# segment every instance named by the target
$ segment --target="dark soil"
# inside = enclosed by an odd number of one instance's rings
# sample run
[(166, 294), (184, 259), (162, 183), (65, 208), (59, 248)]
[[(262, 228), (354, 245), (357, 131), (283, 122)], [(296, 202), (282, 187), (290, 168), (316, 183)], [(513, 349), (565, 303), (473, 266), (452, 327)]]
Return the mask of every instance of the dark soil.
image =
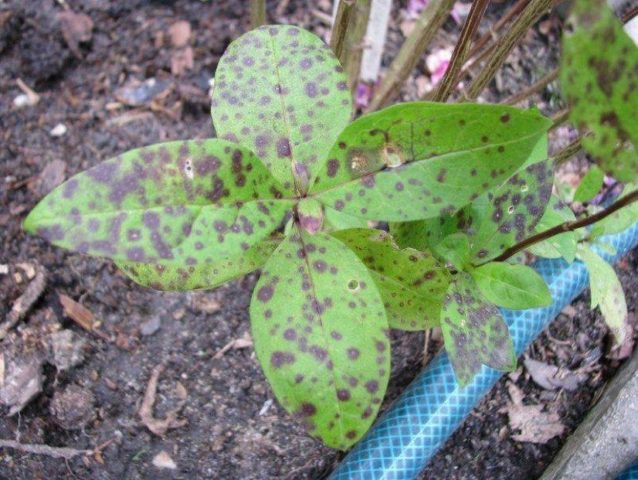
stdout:
[[(0, 450), (0, 478), (25, 479), (40, 478), (125, 479), (148, 478), (296, 479), (325, 477), (343, 456), (311, 438), (277, 405), (249, 346), (223, 349), (249, 332), (247, 309), (255, 274), (211, 292), (176, 294), (150, 291), (134, 284), (107, 261), (71, 254), (23, 233), (20, 225), (27, 212), (58, 182), (120, 152), (165, 140), (212, 136), (207, 90), (217, 62), (228, 43), (247, 28), (247, 3), (228, 0), (201, 1), (135, 0), (124, 2), (100, 0), (66, 0), (72, 11), (88, 14), (94, 25), (91, 40), (71, 50), (60, 28), (61, 1), (15, 1), (0, 5), (0, 216), (0, 265), (7, 265), (9, 272), (0, 276), (0, 316), (3, 320), (29, 283), (28, 264), (42, 265), (47, 279), (45, 292), (19, 325), (0, 344), (5, 364), (16, 358), (45, 358), (43, 391), (16, 416), (0, 411), (0, 437), (27, 443), (90, 449), (101, 446), (101, 455), (65, 460), (6, 449)], [(598, 314), (590, 313), (585, 295), (576, 302), (571, 316), (564, 315), (529, 349), (529, 356), (572, 369), (590, 363), (589, 379), (577, 392), (548, 392), (535, 385), (525, 372), (499, 383), (428, 466), (424, 479), (536, 478), (562, 445), (565, 435), (542, 445), (512, 441), (504, 408), (508, 400), (506, 382), (514, 380), (530, 401), (554, 405), (571, 432), (578, 424), (620, 362), (608, 359), (609, 335)], [(488, 96), (491, 101), (509, 95), (556, 63), (556, 38), (534, 31), (511, 59)], [(393, 334), (393, 373), (385, 406), (401, 392), (422, 367), (423, 334)], [(186, 424), (167, 431), (164, 436), (154, 435), (137, 415), (153, 368), (163, 364), (153, 414), (159, 419), (175, 408)], [(63, 371), (51, 365), (48, 337), (60, 329), (70, 329), (81, 346), (82, 362)], [(171, 71), (171, 57), (176, 53), (169, 40), (169, 28), (177, 19), (190, 22), (194, 66), (179, 74)], [(134, 79), (141, 81), (152, 78), (167, 85), (164, 92), (136, 108), (119, 104), (116, 91)], [(89, 332), (65, 315), (58, 295), (65, 294), (88, 308), (99, 322), (97, 332)], [(636, 272), (638, 257), (632, 255), (618, 267), (632, 313), (638, 301)], [(303, 2), (293, 0), (283, 12), (285, 21), (325, 32)], [(42, 97), (37, 105), (16, 109), (11, 102), (21, 92), (14, 81), (19, 77)], [(162, 450), (176, 463), (177, 469), (158, 469), (151, 461)], [(388, 53), (395, 52), (401, 37), (394, 23)], [(458, 27), (449, 21), (441, 42), (458, 33)], [(59, 123), (66, 125), (67, 133), (57, 138), (49, 133)], [(546, 92), (540, 103), (546, 109), (554, 108), (552, 94)], [(552, 33), (560, 21), (552, 18), (546, 26)], [(489, 10), (493, 21), (502, 5)], [(408, 86), (404, 98), (414, 97)]]

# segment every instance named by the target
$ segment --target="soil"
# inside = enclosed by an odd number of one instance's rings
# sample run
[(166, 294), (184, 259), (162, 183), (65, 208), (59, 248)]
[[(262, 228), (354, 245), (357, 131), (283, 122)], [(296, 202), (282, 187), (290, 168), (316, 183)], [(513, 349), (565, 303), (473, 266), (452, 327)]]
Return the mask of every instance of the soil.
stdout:
[[(0, 366), (28, 358), (43, 366), (42, 391), (14, 416), (0, 410), (0, 437), (25, 443), (99, 450), (100, 454), (62, 459), (5, 449), (0, 450), (0, 478), (136, 479), (140, 478), (311, 479), (325, 478), (343, 456), (311, 438), (276, 404), (250, 347), (247, 309), (256, 273), (210, 292), (160, 293), (136, 286), (107, 261), (68, 253), (22, 232), (21, 221), (42, 196), (60, 181), (120, 152), (165, 140), (212, 137), (207, 91), (218, 60), (230, 41), (248, 28), (247, 2), (143, 0), (14, 1), (0, 5), (0, 165), (0, 265), (8, 268), (0, 277), (0, 318), (6, 318), (15, 302), (33, 280), (32, 268), (42, 268), (46, 284), (42, 295), (0, 345)], [(589, 311), (585, 294), (528, 349), (527, 356), (572, 369), (587, 365), (588, 379), (575, 392), (544, 390), (533, 382), (524, 368), (502, 379), (433, 460), (423, 474), (423, 479), (537, 478), (582, 419), (621, 362), (610, 357), (610, 339), (600, 315)], [(557, 63), (556, 34), (561, 19), (553, 15), (532, 31), (507, 64), (485, 99), (494, 101), (519, 91), (522, 77), (528, 84)], [(542, 445), (512, 441), (505, 408), (508, 401), (507, 382), (516, 382), (528, 403), (541, 403), (559, 411), (567, 433)], [(393, 332), (393, 371), (384, 409), (422, 369), (424, 335)], [(151, 374), (158, 365), (162, 366), (152, 413), (158, 420), (175, 413), (174, 427), (158, 435), (145, 426), (139, 413)], [(327, 29), (304, 2), (292, 0), (278, 18), (275, 9), (281, 2), (269, 2), (271, 18), (307, 27), (323, 35)], [(637, 255), (632, 254), (618, 266), (633, 321), (638, 302)], [(88, 15), (93, 23), (91, 39), (73, 42), (73, 32), (60, 24), (65, 5), (75, 12)], [(190, 23), (193, 63), (174, 64), (185, 47), (172, 46), (169, 29), (178, 19)], [(154, 77), (159, 93), (137, 105), (122, 105), (133, 80), (141, 82)], [(89, 331), (73, 320), (60, 302), (61, 293), (78, 302), (92, 314), (96, 329)], [(51, 345), (52, 333), (69, 329), (75, 357), (60, 360)], [(18, 77), (41, 96), (38, 104), (17, 109), (12, 100), (22, 92), (15, 83)], [(547, 113), (557, 109), (551, 88), (535, 100)], [(386, 63), (401, 41), (397, 20), (392, 23)], [(459, 28), (450, 19), (438, 43), (450, 45)], [(413, 99), (418, 78), (426, 73), (421, 64), (402, 96)], [(175, 468), (158, 468), (152, 462), (162, 450), (174, 462)], [(511, 1), (490, 7), (487, 26)], [(60, 137), (50, 133), (59, 123), (67, 128)], [(316, 7), (328, 12), (329, 2), (319, 2)], [(396, 14), (408, 2), (396, 2)], [(429, 353), (436, 349), (436, 341), (429, 343)]]

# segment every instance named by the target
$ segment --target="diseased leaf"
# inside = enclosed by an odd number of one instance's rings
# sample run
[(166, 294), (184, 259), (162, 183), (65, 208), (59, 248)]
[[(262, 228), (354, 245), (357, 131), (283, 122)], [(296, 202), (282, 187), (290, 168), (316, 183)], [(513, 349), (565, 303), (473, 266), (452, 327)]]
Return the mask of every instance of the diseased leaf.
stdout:
[(166, 291), (187, 291), (201, 289), (211, 289), (231, 280), (247, 274), (263, 266), (281, 241), (280, 236), (257, 243), (244, 253), (234, 257), (204, 262), (194, 265), (186, 265), (172, 261), (159, 261), (155, 263), (145, 263), (118, 261), (117, 266), (134, 281), (143, 286)]
[(502, 262), (491, 262), (472, 270), (471, 274), (484, 297), (489, 301), (497, 305), (511, 309), (525, 309), (546, 306), (552, 303), (551, 293), (542, 277), (533, 269), (525, 265), (514, 265)]
[(574, 195), (574, 201), (582, 202), (586, 202), (594, 198), (602, 188), (604, 179), (604, 172), (594, 164), (589, 170), (580, 183)]
[(570, 119), (582, 130), (590, 130), (592, 134), (583, 137), (583, 146), (590, 153), (603, 169), (623, 181), (631, 181), (638, 173), (638, 123), (635, 118), (638, 105), (638, 49), (604, 0), (577, 0), (574, 4), (570, 22), (571, 29), (565, 30), (561, 68), (561, 84), (571, 108)]
[(538, 143), (544, 141), (550, 122), (536, 111), (524, 111), (505, 106), (462, 104), (445, 104), (417, 102), (398, 105), (365, 116), (350, 124), (340, 135), (312, 189), (317, 199), (326, 205), (349, 214), (372, 220), (408, 221), (434, 217), (453, 213), (486, 191), (500, 184), (524, 164)]
[[(576, 255), (577, 244), (578, 236), (576, 232), (567, 232), (552, 237), (540, 243), (530, 246), (529, 251), (534, 255), (546, 258), (564, 258), (568, 263), (572, 263)], [(551, 196), (549, 204), (543, 216), (536, 227), (536, 233), (542, 232), (562, 223), (575, 220), (575, 217), (571, 209), (556, 196)]]
[(471, 276), (464, 272), (460, 272), (454, 278), (448, 289), (441, 314), (441, 325), (445, 347), (455, 372), (458, 382), (462, 385), (468, 384), (483, 364), (499, 370), (511, 370), (516, 366), (516, 359), (513, 344), (506, 325), (498, 309), (484, 299)]
[(36, 206), (24, 222), (26, 231), (39, 234), (56, 245), (88, 254), (109, 257), (117, 261), (148, 263), (175, 262), (187, 268), (217, 262), (220, 258), (233, 257), (245, 252), (253, 245), (266, 238), (280, 225), (294, 202), (282, 198), (279, 185), (251, 152), (226, 141), (212, 140), (168, 142), (130, 151), (100, 164), (75, 176), (55, 189)]
[(297, 205), (296, 212), (299, 224), (304, 230), (311, 234), (317, 233), (322, 227), (324, 220), (324, 207), (318, 202), (311, 198), (302, 198)]
[(212, 117), (218, 136), (237, 142), (254, 151), (289, 192), (305, 193), (316, 173), (326, 158), (326, 154), (351, 117), (351, 96), (342, 67), (322, 40), (309, 32), (293, 26), (276, 26), (270, 25), (248, 32), (230, 44), (217, 66), (212, 103)]
[(376, 416), (387, 385), (390, 369), (390, 346), (387, 334), (388, 324), (381, 297), (371, 276), (356, 255), (337, 239), (322, 232), (311, 236), (296, 225), (290, 235), (282, 242), (266, 264), (253, 295), (250, 311), (253, 338), (257, 355), (276, 396), (283, 406), (305, 424), (312, 435), (320, 437), (329, 447), (345, 449), (357, 441), (367, 430)]
[(545, 161), (547, 144), (544, 138), (537, 146), (529, 158), (527, 164), (501, 185), (482, 195), (454, 215), (447, 215), (442, 217), (391, 226), (393, 234), (399, 238), (399, 243), (421, 249), (438, 249), (437, 245), (447, 236), (455, 232), (464, 232), (469, 238), (471, 263), (477, 264), (485, 262), (497, 256), (507, 248), (533, 234), (534, 228), (541, 218), (551, 195), (553, 172), (550, 162)]
[[(624, 207), (598, 222), (594, 223), (589, 237), (593, 239), (603, 235), (610, 235), (622, 232), (635, 224), (638, 220), (638, 203), (634, 202)], [(626, 185), (622, 193), (621, 198), (637, 190), (638, 184), (634, 182)]]
[(364, 219), (346, 214), (325, 206), (324, 210), (325, 216), (325, 231), (335, 231), (356, 228), (368, 228), (368, 222)]
[(388, 233), (379, 230), (363, 229), (337, 231), (332, 235), (349, 247), (363, 262), (370, 271), (383, 300), (390, 327), (410, 331), (419, 331), (439, 325), (439, 317), (444, 295), (450, 282), (450, 276), (447, 269), (429, 253), (411, 249), (399, 250)]
[(613, 333), (617, 344), (623, 344), (627, 330), (628, 312), (624, 293), (620, 282), (612, 266), (594, 252), (586, 244), (579, 244), (578, 252), (579, 256), (585, 264), (589, 272), (592, 310), (598, 305), (607, 324)]

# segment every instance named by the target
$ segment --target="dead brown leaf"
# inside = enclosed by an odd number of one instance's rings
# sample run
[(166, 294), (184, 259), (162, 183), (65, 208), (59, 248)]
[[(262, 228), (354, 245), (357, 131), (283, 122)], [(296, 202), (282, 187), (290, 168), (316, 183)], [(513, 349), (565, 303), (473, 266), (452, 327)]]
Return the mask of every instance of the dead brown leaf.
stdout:
[(95, 317), (91, 311), (79, 303), (64, 294), (59, 294), (59, 300), (63, 307), (65, 314), (83, 328), (88, 331), (93, 331), (94, 327)]
[(79, 49), (79, 44), (90, 41), (92, 36), (93, 22), (88, 15), (81, 13), (76, 13), (70, 10), (67, 10), (58, 14), (62, 34), (71, 52), (78, 58), (83, 58)]
[(587, 380), (588, 376), (582, 372), (572, 371), (568, 369), (559, 367), (528, 358), (525, 358), (524, 363), (525, 367), (535, 383), (547, 390), (555, 390), (561, 388), (570, 391), (574, 391), (578, 389), (581, 383)]
[(164, 436), (169, 429), (173, 429), (181, 427), (187, 424), (187, 421), (183, 419), (177, 419), (177, 415), (183, 404), (177, 408), (168, 412), (164, 419), (158, 419), (153, 416), (153, 406), (155, 402), (158, 381), (160, 375), (164, 369), (164, 365), (160, 364), (155, 367), (152, 372), (145, 393), (139, 412), (139, 416), (146, 427), (153, 433), (159, 436)]
[(171, 43), (174, 47), (179, 48), (185, 47), (188, 43), (190, 39), (191, 35), (191, 27), (189, 22), (181, 20), (172, 24), (169, 29), (169, 34), (171, 41)]
[(516, 441), (543, 444), (547, 443), (551, 439), (564, 433), (565, 427), (560, 421), (559, 413), (553, 412), (547, 412), (543, 411), (543, 405), (522, 405), (523, 393), (515, 384), (509, 383), (508, 388), (512, 402), (506, 406), (509, 419), (509, 425), (511, 430), (516, 430), (520, 432), (512, 435), (511, 438)]

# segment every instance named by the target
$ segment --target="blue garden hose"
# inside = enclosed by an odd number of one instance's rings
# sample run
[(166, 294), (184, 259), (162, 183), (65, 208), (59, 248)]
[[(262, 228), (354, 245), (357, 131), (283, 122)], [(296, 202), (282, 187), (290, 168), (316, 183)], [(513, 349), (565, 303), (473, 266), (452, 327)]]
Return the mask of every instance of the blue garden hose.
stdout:
[(638, 461), (631, 466), (631, 467), (618, 477), (617, 478), (616, 480), (638, 480)]
[[(442, 351), (415, 379), (368, 433), (345, 458), (330, 476), (330, 480), (408, 480), (416, 478), (439, 448), (456, 429), (479, 401), (501, 377), (502, 373), (485, 366), (467, 386), (460, 388), (456, 382), (452, 367), (446, 354)], [(517, 355), (521, 355), (527, 347), (559, 313), (562, 309), (573, 301), (588, 285), (588, 273), (583, 263), (576, 261), (570, 265), (562, 259), (552, 260), (541, 259), (533, 265), (549, 286), (554, 302), (551, 306), (525, 310), (501, 310), (512, 336)], [(612, 263), (638, 244), (638, 223), (621, 233), (601, 239), (615, 248), (617, 254), (611, 255), (603, 251), (596, 252)], [(635, 476), (622, 478), (638, 480), (638, 466)]]

